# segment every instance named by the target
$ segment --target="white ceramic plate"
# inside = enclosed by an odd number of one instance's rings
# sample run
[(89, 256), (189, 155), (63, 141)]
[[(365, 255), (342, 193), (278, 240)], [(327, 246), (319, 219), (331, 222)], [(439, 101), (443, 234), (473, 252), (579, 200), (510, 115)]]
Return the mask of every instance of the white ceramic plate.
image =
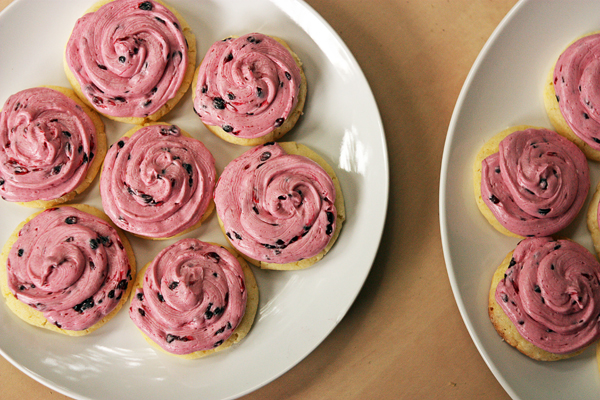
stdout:
[[(502, 22), (486, 44), (469, 74), (458, 100), (449, 128), (442, 164), (440, 195), (440, 217), (443, 246), (449, 276), (456, 300), (466, 325), (477, 347), (490, 368), (509, 395), (516, 399), (598, 399), (600, 391), (600, 377), (593, 346), (576, 358), (556, 363), (535, 362), (502, 342), (489, 320), (487, 313), (487, 297), (493, 273), (505, 255), (515, 247), (519, 240), (503, 236), (490, 226), (476, 207), (473, 191), (472, 168), (476, 152), (491, 136), (509, 126), (524, 124), (552, 127), (545, 113), (542, 94), (545, 79), (560, 53), (571, 41), (588, 32), (600, 29), (600, 2), (593, 0), (548, 1), (526, 0), (518, 3)], [(563, 233), (593, 251), (591, 239), (585, 225), (585, 216), (583, 211), (576, 221)], [(590, 162), (592, 193), (600, 177), (600, 164)], [(590, 194), (584, 207), (587, 211)]]
[[(309, 354), (333, 329), (345, 314), (361, 288), (373, 262), (383, 229), (388, 197), (388, 168), (385, 138), (378, 110), (369, 87), (357, 63), (344, 44), (324, 20), (306, 4), (296, 0), (236, 0), (170, 0), (171, 4), (182, 14), (196, 34), (200, 60), (213, 42), (224, 37), (258, 31), (284, 38), (302, 59), (309, 84), (309, 93), (304, 115), (297, 126), (284, 138), (306, 144), (325, 157), (336, 170), (344, 192), (348, 217), (337, 243), (320, 263), (306, 270), (294, 272), (256, 271), (261, 297), (257, 319), (249, 335), (233, 349), (199, 360), (185, 361), (157, 352), (148, 346), (124, 310), (102, 328), (86, 337), (70, 338), (27, 325), (16, 317), (0, 302), (0, 353), (24, 372), (53, 389), (75, 398), (129, 399), (133, 396), (151, 399), (193, 398), (214, 399), (233, 398), (252, 391), (281, 375)], [(77, 0), (20, 0), (10, 5), (0, 16), (0, 104), (17, 91), (37, 85), (69, 85), (62, 67), (62, 51), (75, 22), (93, 2)], [(179, 105), (162, 120), (177, 124), (204, 142), (216, 157), (218, 173), (232, 159), (248, 148), (228, 144), (208, 132), (193, 113), (190, 90)], [(4, 242), (17, 224), (33, 211), (7, 202), (0, 202), (0, 242)], [(131, 239), (140, 267), (149, 261), (165, 246), (174, 242), (157, 242)], [(225, 244), (214, 214), (206, 224), (189, 235)], [(108, 143), (114, 143), (130, 126), (107, 121)], [(76, 200), (101, 207), (97, 181), (95, 187)]]

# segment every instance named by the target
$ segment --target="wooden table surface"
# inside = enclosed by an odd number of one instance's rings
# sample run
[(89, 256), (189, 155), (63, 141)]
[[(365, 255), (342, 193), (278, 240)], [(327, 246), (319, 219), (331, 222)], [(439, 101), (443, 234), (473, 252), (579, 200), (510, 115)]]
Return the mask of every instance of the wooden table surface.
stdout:
[[(472, 64), (488, 38), (516, 1), (512, 0), (380, 0), (375, 2), (355, 0), (307, 0), (309, 4), (333, 27), (350, 49), (364, 72), (376, 98), (385, 129), (390, 163), (390, 198), (383, 238), (373, 266), (364, 286), (347, 314), (330, 335), (305, 359), (278, 379), (245, 397), (251, 399), (505, 399), (509, 397), (493, 376), (476, 349), (461, 318), (450, 287), (441, 245), (438, 208), (439, 175), (444, 144), (451, 115), (460, 90)], [(68, 398), (36, 382), (0, 356), (0, 399), (65, 399)], [(13, 0), (0, 0), (1, 11)]]

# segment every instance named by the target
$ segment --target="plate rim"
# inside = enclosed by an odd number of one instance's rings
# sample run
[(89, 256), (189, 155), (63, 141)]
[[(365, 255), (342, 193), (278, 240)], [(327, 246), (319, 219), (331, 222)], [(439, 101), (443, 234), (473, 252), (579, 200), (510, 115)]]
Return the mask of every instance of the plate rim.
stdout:
[(482, 358), (496, 379), (511, 398), (519, 399), (513, 388), (500, 372), (486, 350), (476, 332), (471, 319), (467, 313), (462, 295), (458, 287), (458, 282), (454, 273), (448, 236), (447, 214), (445, 197), (447, 190), (447, 177), (450, 154), (453, 143), (457, 122), (467, 95), (473, 82), (474, 76), (487, 56), (490, 49), (497, 40), (507, 24), (513, 19), (518, 12), (529, 0), (519, 0), (502, 19), (493, 31), (478, 54), (466, 77), (458, 97), (450, 120), (444, 145), (444, 149), (442, 157), (439, 190), (439, 214), (442, 248), (450, 285), (462, 320), (471, 338)]

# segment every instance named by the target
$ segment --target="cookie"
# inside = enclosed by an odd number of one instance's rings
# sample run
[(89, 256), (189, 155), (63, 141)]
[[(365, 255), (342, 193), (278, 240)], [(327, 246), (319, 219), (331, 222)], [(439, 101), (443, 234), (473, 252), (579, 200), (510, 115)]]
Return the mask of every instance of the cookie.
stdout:
[(187, 359), (199, 358), (225, 349), (242, 340), (250, 331), (258, 308), (259, 290), (251, 269), (244, 260), (234, 251), (219, 245), (190, 238), (181, 240), (161, 251), (154, 260), (147, 264), (139, 274), (135, 284), (129, 312), (131, 318), (144, 337), (152, 346), (172, 355)]
[(230, 243), (248, 262), (262, 269), (293, 270), (307, 268), (323, 258), (337, 240), (346, 216), (341, 186), (334, 171), (323, 158), (306, 146), (293, 142), (269, 143), (248, 150), (226, 166), (215, 189), (215, 203), (220, 226)]
[(303, 112), (307, 90), (307, 84), (300, 59), (282, 39), (258, 33), (252, 33), (239, 37), (230, 37), (214, 43), (208, 51), (196, 72), (192, 86), (194, 110), (208, 129), (223, 140), (240, 145), (253, 146), (277, 140), (290, 130), (296, 123)]
[(125, 235), (119, 231), (101, 211), (88, 205), (75, 204), (67, 206), (60, 206), (35, 213), (20, 224), (9, 238), (0, 255), (0, 289), (9, 309), (29, 324), (71, 336), (86, 335), (108, 322), (120, 309), (128, 298), (136, 275), (136, 266), (134, 253)]
[(587, 35), (570, 44), (560, 56), (547, 77), (543, 92), (544, 104), (549, 118), (556, 132), (562, 135), (577, 145), (589, 159), (600, 161), (600, 112), (596, 111), (600, 104), (600, 98), (597, 93), (597, 65), (595, 61), (600, 54), (596, 54), (600, 40), (600, 33), (595, 32)]
[(497, 134), (482, 146), (476, 157), (474, 165), (474, 192), (478, 208), (490, 224), (500, 232), (508, 236), (520, 237), (549, 236), (565, 228), (575, 219), (584, 203), (590, 186), (589, 169), (586, 158), (582, 151), (570, 141), (550, 130), (522, 125), (509, 128)]
[(520, 242), (514, 251), (508, 254), (494, 273), (489, 294), (489, 302), (488, 313), (493, 326), (504, 341), (529, 357), (541, 361), (556, 361), (572, 357), (579, 354), (588, 346), (596, 341), (600, 335), (600, 323), (598, 319), (600, 312), (600, 264), (590, 252), (580, 245), (569, 240), (556, 240), (546, 238), (527, 238)]
[(600, 237), (599, 216), (598, 211), (600, 200), (600, 183), (599, 183), (590, 201), (587, 212), (586, 224), (591, 236), (594, 248), (597, 255), (600, 255)]
[(176, 126), (160, 122), (133, 127), (107, 151), (100, 179), (100, 192), (104, 210), (116, 226), (139, 237), (150, 239), (167, 239), (195, 230), (209, 216), (214, 208), (212, 197), (216, 179), (215, 160), (204, 144)]
[(137, 124), (158, 120), (176, 106), (190, 86), (195, 71), (196, 45), (195, 37), (189, 25), (175, 9), (159, 1), (119, 0), (101, 0), (93, 5), (76, 23), (68, 41), (64, 57), (64, 67), (67, 78), (80, 98), (107, 118), (126, 123)]
[(10, 96), (4, 105), (0, 114), (0, 195), (5, 200), (18, 203), (24, 206), (38, 208), (47, 208), (69, 201), (87, 189), (94, 179), (100, 167), (106, 151), (106, 136), (103, 122), (96, 112), (82, 103), (71, 89), (55, 86), (43, 86), (23, 90)]

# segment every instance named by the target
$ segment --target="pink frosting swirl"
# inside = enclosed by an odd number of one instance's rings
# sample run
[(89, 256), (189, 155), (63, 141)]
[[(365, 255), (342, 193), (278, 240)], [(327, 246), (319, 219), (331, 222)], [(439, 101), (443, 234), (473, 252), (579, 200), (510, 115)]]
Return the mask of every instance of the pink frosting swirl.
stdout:
[(312, 257), (322, 251), (329, 242), (336, 227), (337, 210), (335, 206), (336, 192), (331, 178), (320, 165), (304, 156), (288, 154), (278, 144), (268, 143), (247, 151), (227, 165), (217, 184), (215, 191), (215, 203), (218, 214), (223, 223), (226, 234), (236, 249), (253, 259), (271, 263), (284, 264)]
[(176, 354), (188, 354), (196, 351), (207, 350), (217, 347), (229, 338), (244, 316), (247, 298), (244, 273), (238, 259), (222, 247), (191, 238), (181, 240), (162, 250), (147, 268), (141, 289), (137, 289), (130, 306), (130, 317), (138, 328), (166, 351)]
[(116, 0), (102, 6), (97, 11), (86, 14), (77, 21), (66, 47), (66, 63), (77, 80), (85, 96), (96, 109), (106, 115), (117, 117), (145, 117), (156, 112), (169, 100), (175, 96), (183, 81), (188, 62), (187, 45), (178, 20), (169, 9), (157, 2), (133, 0)]
[(600, 77), (600, 34), (594, 34), (580, 39), (569, 46), (560, 56), (555, 66), (553, 77), (554, 88), (561, 113), (569, 126), (575, 134), (596, 150), (600, 150), (600, 91), (598, 84)]
[(499, 152), (487, 157), (482, 164), (482, 173), (481, 190), (483, 200), (503, 226), (510, 231), (522, 236), (546, 236), (557, 232), (566, 227), (577, 215), (585, 201), (590, 185), (589, 170), (585, 156), (574, 144), (556, 133), (545, 129), (530, 129), (513, 132), (500, 142)]
[(24, 225), (8, 256), (7, 267), (9, 289), (21, 301), (42, 312), (46, 318), (60, 328), (77, 331), (89, 328), (113, 310), (125, 292), (131, 279), (131, 268), (127, 254), (115, 229), (101, 219), (72, 207), (60, 207), (45, 210)]
[(129, 138), (125, 137), (113, 144), (107, 153), (102, 172), (100, 186), (103, 207), (106, 213), (117, 226), (124, 230), (147, 237), (162, 238), (170, 237), (191, 227), (199, 221), (207, 209), (213, 192), (216, 178), (215, 161), (208, 149), (198, 140), (181, 135), (180, 129), (176, 125), (156, 124), (142, 127)]
[(205, 124), (222, 127), (224, 131), (241, 138), (255, 138), (263, 136), (282, 125), (297, 104), (300, 85), (302, 80), (300, 70), (289, 51), (273, 38), (259, 33), (251, 33), (235, 39), (230, 38), (214, 43), (206, 55), (199, 69), (194, 101), (194, 109)]
[(516, 248), (504, 279), (498, 284), (495, 294), (496, 300), (522, 336), (537, 347), (555, 354), (564, 354), (574, 352), (592, 343), (600, 337), (600, 264), (591, 253), (580, 245), (568, 240), (555, 241), (547, 237), (526, 239), (520, 242)]
[(56, 199), (76, 189), (84, 180), (96, 151), (97, 135), (95, 126), (91, 119), (76, 102), (60, 92), (49, 88), (39, 87), (24, 90), (9, 97), (4, 106), (0, 115), (0, 194), (5, 200), (20, 202)]

